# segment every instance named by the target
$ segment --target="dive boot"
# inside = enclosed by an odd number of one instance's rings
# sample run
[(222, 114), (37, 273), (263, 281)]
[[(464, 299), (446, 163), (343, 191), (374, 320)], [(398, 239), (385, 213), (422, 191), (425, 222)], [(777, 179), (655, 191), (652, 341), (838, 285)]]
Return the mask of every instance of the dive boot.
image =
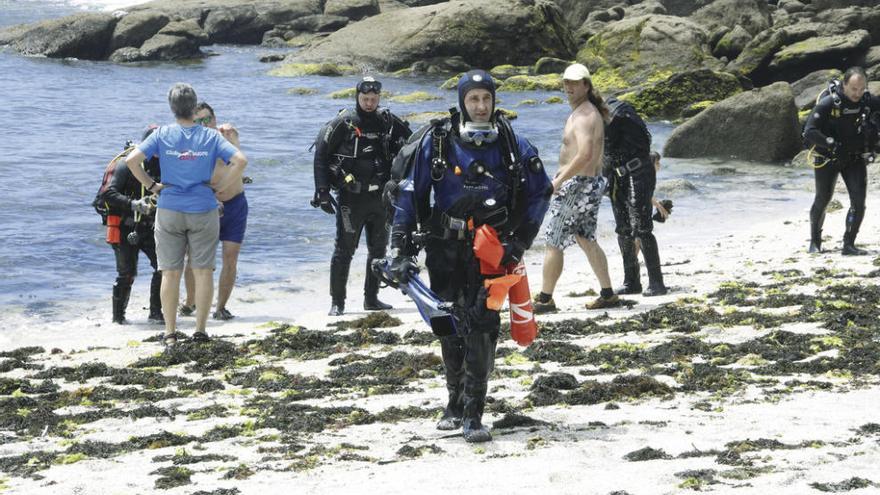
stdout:
[(365, 298), (364, 305), (364, 309), (368, 311), (372, 311), (387, 310), (393, 309), (392, 305), (380, 301), (377, 297), (373, 296), (372, 298)]
[(160, 308), (151, 308), (148, 318), (149, 323), (164, 324), (164, 317), (162, 312)]
[(462, 419), (460, 415), (456, 416), (447, 409), (444, 412), (441, 418), (436, 425), (436, 430), (447, 431), (455, 430), (461, 427), (462, 423)]
[(642, 252), (645, 260), (645, 264), (648, 272), (649, 286), (641, 295), (648, 297), (663, 295), (667, 294), (668, 290), (664, 283), (657, 243), (655, 236), (651, 233), (640, 237)]
[(477, 443), (488, 442), (492, 440), (492, 436), (486, 427), (482, 424), (480, 420), (475, 418), (469, 418), (463, 421), (462, 432), (463, 436), (466, 442), (471, 443)]
[(148, 321), (152, 323), (160, 323), (164, 324), (164, 318), (161, 306), (161, 281), (162, 277), (160, 271), (154, 271), (151, 281), (150, 294), (150, 305)]
[(131, 290), (131, 286), (123, 286), (117, 283), (113, 288), (112, 305), (112, 322), (118, 324), (123, 325), (128, 323), (125, 316)]
[(330, 309), (328, 313), (329, 316), (339, 316), (344, 314), (344, 302), (333, 301)]
[(868, 254), (867, 251), (855, 247), (854, 243), (854, 239), (847, 239), (845, 235), (842, 249), (841, 254), (845, 256), (863, 256)]
[(855, 247), (855, 239), (858, 233), (861, 222), (861, 217), (856, 218), (855, 210), (851, 208), (846, 219), (846, 231), (843, 237), (843, 246), (841, 252), (843, 256), (861, 256), (869, 254), (864, 250), (862, 250)]
[(621, 295), (629, 294), (630, 295), (642, 293), (642, 287), (640, 281), (640, 269), (638, 259), (635, 248), (635, 238), (618, 235), (618, 242), (623, 260), (624, 276), (624, 282), (622, 287), (616, 289), (615, 293)]
[(372, 265), (373, 257), (368, 257), (366, 271), (364, 290), (364, 310), (370, 311), (389, 310), (394, 308), (391, 305), (383, 302), (378, 299), (378, 294), (380, 282), (378, 278), (372, 271)]
[(822, 234), (821, 229), (811, 228), (811, 237), (810, 244), (808, 249), (808, 253), (812, 254), (821, 253), (822, 251), (821, 245), (822, 241), (821, 233)]

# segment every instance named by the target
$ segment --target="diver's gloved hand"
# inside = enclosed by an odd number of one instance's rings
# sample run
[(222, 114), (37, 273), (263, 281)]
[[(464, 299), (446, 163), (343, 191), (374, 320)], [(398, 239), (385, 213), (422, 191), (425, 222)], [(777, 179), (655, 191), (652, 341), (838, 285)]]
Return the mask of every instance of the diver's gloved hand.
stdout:
[(518, 264), (522, 258), (526, 249), (524, 244), (516, 238), (501, 244), (504, 249), (504, 253), (501, 260), (501, 265)]
[(832, 137), (828, 136), (826, 139), (828, 155), (828, 158), (835, 158), (839, 153), (842, 147), (842, 143), (838, 140), (836, 140)]
[(152, 203), (148, 202), (146, 198), (142, 198), (140, 199), (131, 201), (131, 208), (133, 212), (138, 213), (145, 215), (149, 215), (153, 213), (154, 206)]
[(315, 192), (315, 195), (312, 204), (318, 206), (325, 212), (332, 215), (336, 213), (332, 203), (332, 198), (328, 190), (323, 187)]
[(392, 261), (389, 267), (391, 274), (398, 283), (408, 283), (412, 275), (418, 273), (419, 269), (414, 258), (407, 256), (396, 256)]

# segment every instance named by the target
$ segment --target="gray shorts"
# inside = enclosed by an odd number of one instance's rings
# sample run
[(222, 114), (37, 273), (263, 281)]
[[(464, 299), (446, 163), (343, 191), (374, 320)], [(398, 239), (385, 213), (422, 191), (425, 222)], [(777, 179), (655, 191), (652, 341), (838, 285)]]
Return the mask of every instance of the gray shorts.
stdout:
[(575, 235), (591, 241), (596, 241), (597, 214), (607, 182), (606, 178), (602, 176), (576, 176), (567, 180), (552, 198), (550, 208), (550, 220), (544, 236), (547, 245), (563, 250), (575, 243)]
[(182, 270), (184, 266), (184, 259), (189, 250), (192, 269), (214, 268), (219, 235), (219, 215), (217, 209), (202, 213), (186, 213), (160, 208), (156, 212), (155, 231), (155, 239), (159, 270)]

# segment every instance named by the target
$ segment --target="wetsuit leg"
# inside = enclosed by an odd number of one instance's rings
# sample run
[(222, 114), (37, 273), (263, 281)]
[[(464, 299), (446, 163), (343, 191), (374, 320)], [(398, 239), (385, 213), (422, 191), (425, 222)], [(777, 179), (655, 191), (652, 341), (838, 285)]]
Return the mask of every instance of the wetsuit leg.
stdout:
[(158, 269), (155, 242), (152, 229), (141, 234), (140, 250), (148, 257), (150, 264), (153, 269), (150, 291), (150, 297), (149, 320), (164, 321), (161, 304), (161, 273)]
[(641, 168), (629, 174), (625, 179), (629, 181), (629, 195), (627, 199), (627, 204), (634, 237), (640, 240), (641, 246), (649, 281), (648, 289), (642, 294), (649, 296), (666, 294), (667, 290), (664, 283), (657, 241), (653, 233), (653, 224), (652, 213), (653, 207), (651, 202), (656, 184), (656, 170), (648, 163), (644, 163)]
[(335, 245), (331, 261), (331, 268), (330, 291), (333, 304), (343, 306), (346, 296), (346, 287), (351, 261), (358, 244), (363, 226), (364, 218), (361, 203), (358, 199), (358, 195), (342, 192), (338, 197), (338, 203), (339, 207), (336, 216), (337, 223)]
[[(463, 412), (464, 364), (466, 350), (464, 338), (455, 335), (440, 337), (442, 357), (445, 371), (448, 401), (438, 428), (445, 429), (454, 429), (459, 428)], [(430, 240), (426, 247), (426, 256), (425, 263), (429, 272), (431, 288), (439, 297), (447, 301), (456, 301), (458, 289), (462, 284), (464, 279), (457, 272), (450, 269), (454, 253), (449, 252), (452, 246), (445, 246), (437, 240)]]
[(619, 294), (636, 294), (642, 291), (640, 280), (640, 272), (631, 223), (628, 209), (625, 199), (628, 195), (628, 183), (622, 179), (615, 176), (613, 181), (611, 199), (612, 209), (615, 220), (619, 246), (621, 251), (624, 273), (624, 285), (615, 291)]
[(811, 252), (817, 252), (821, 251), (821, 234), (827, 206), (832, 198), (838, 175), (838, 168), (836, 162), (829, 162), (820, 168), (814, 169), (815, 181), (815, 197), (810, 212), (811, 234)]
[(378, 307), (378, 300), (379, 280), (371, 270), (373, 260), (385, 258), (386, 250), (389, 239), (388, 223), (386, 221), (386, 213), (379, 195), (369, 194), (370, 198), (369, 209), (370, 213), (366, 218), (364, 223), (368, 252), (364, 290), (365, 304), (374, 304), (370, 307)]
[(850, 201), (850, 207), (846, 219), (846, 231), (844, 235), (844, 245), (854, 246), (855, 239), (858, 233), (865, 214), (865, 207), (867, 184), (867, 174), (865, 161), (861, 157), (855, 156), (848, 159), (843, 165), (841, 174), (846, 185)]
[(117, 270), (117, 277), (113, 287), (112, 308), (113, 312), (112, 321), (115, 323), (122, 324), (126, 323), (125, 314), (127, 306), (129, 301), (132, 285), (137, 273), (138, 247), (127, 243), (126, 237), (130, 231), (127, 231), (123, 229), (121, 233), (121, 243), (113, 245), (116, 260)]

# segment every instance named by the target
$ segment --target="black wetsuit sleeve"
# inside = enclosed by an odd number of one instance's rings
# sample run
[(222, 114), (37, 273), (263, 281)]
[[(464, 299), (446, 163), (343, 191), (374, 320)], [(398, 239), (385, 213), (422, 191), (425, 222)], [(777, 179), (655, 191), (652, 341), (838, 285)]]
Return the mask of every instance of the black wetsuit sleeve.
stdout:
[(316, 142), (314, 160), (313, 164), (315, 185), (316, 190), (329, 189), (331, 184), (329, 166), (333, 158), (332, 155), (338, 148), (344, 138), (346, 130), (345, 120), (341, 116), (334, 119), (320, 129), (320, 133), (317, 137)]
[(408, 123), (392, 113), (392, 127), (390, 148), (391, 156), (396, 156), (407, 140), (412, 135), (412, 131)]
[(109, 204), (111, 208), (118, 211), (124, 215), (131, 212), (131, 200), (129, 196), (130, 183), (134, 179), (133, 175), (124, 162), (119, 161), (116, 167), (109, 185), (103, 196), (104, 201)]
[(818, 150), (825, 153), (830, 152), (827, 137), (832, 137), (830, 127), (830, 115), (834, 105), (831, 96), (826, 96), (819, 101), (809, 115), (805, 124), (803, 135), (805, 148), (810, 148), (814, 147)]

